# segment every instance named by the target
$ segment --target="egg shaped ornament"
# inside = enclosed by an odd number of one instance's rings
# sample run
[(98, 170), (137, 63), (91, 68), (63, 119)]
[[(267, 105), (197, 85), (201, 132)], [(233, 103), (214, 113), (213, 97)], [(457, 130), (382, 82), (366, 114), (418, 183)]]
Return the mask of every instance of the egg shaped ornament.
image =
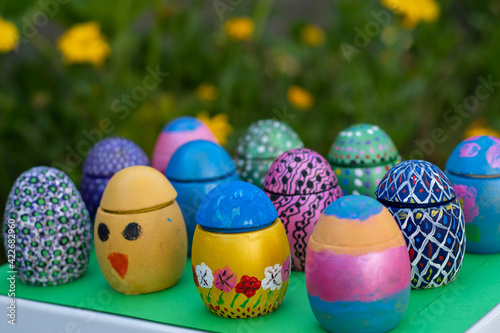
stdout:
[(174, 119), (165, 125), (159, 135), (155, 145), (152, 157), (152, 166), (163, 174), (171, 158), (177, 149), (186, 143), (196, 140), (207, 140), (218, 144), (218, 141), (206, 124), (196, 118), (188, 116), (183, 116)]
[(295, 148), (304, 148), (303, 143), (293, 129), (286, 124), (277, 120), (271, 119), (260, 120), (251, 124), (244, 135), (240, 139), (238, 143), (237, 154), (235, 160), (238, 173), (242, 180), (253, 184), (263, 189), (264, 179), (274, 159), (286, 151)]
[[(41, 166), (29, 169), (20, 175), (15, 182), (8, 197), (5, 209), (3, 231), (5, 252), (9, 258), (9, 263), (14, 265), (13, 271), (17, 271), (17, 277), (24, 283), (29, 285), (46, 286), (60, 285), (74, 280), (83, 275), (87, 268), (91, 249), (92, 228), (89, 214), (81, 196), (71, 179), (63, 172), (55, 168)], [(15, 260), (10, 261), (11, 255), (15, 255)]]
[(445, 171), (453, 187), (457, 197), (463, 209), (467, 239), (466, 252), (485, 254), (500, 252), (500, 139), (492, 136), (475, 136), (462, 141), (453, 151), (446, 164)]
[(273, 203), (285, 228), (290, 246), (292, 265), (293, 270), (303, 271), (305, 266), (306, 247), (315, 225), (323, 210), (331, 203), (343, 195), (335, 175), (327, 161), (318, 153), (306, 148), (296, 148), (288, 151), (280, 155), (272, 164), (265, 178), (264, 191)]
[(94, 246), (100, 268), (105, 278), (112, 288), (124, 294), (139, 294), (153, 292), (169, 288), (177, 283), (183, 273), (187, 256), (187, 241), (186, 228), (180, 208), (175, 199), (178, 194), (163, 174), (151, 167), (143, 166), (132, 166), (117, 172), (111, 179), (105, 189), (94, 223)]
[(207, 194), (201, 203), (196, 219), (198, 223), (194, 236), (192, 253), (193, 277), (199, 294), (203, 302), (212, 313), (220, 317), (233, 318), (248, 318), (264, 315), (277, 309), (285, 297), (289, 282), (291, 268), (289, 247), (285, 230), (272, 203), (262, 190), (250, 183), (239, 181), (233, 181), (219, 185)]
[(323, 327), (330, 332), (386, 332), (397, 326), (406, 311), (410, 293), (411, 267), (405, 241), (398, 225), (388, 210), (373, 198), (361, 195), (349, 195), (338, 199), (329, 205), (321, 216), (314, 229), (307, 248), (305, 273), (306, 285), (309, 301), (316, 318)]
[(381, 129), (377, 126), (366, 124), (358, 124), (347, 128), (339, 133), (332, 145), (327, 158), (332, 168), (336, 174), (344, 194), (361, 194), (373, 197), (376, 188), (387, 171), (388, 171), (401, 160), (398, 151), (390, 137)]
[(112, 176), (120, 170), (130, 166), (139, 165), (150, 165), (150, 161), (142, 149), (132, 141), (121, 137), (110, 137), (100, 141), (92, 148), (87, 156), (83, 165), (81, 187), (81, 194), (93, 221), (103, 193), (106, 186)]
[(433, 288), (443, 286), (454, 280), (460, 271), (465, 250), (465, 226), (463, 212), (455, 192), (448, 179), (440, 169), (431, 163), (420, 160), (408, 160), (400, 163), (393, 167), (384, 177), (377, 188), (376, 193), (377, 200), (384, 204), (398, 222), (406, 241), (412, 268), (412, 287), (418, 289)]
[(229, 154), (220, 146), (212, 142), (201, 140), (197, 140), (188, 143), (180, 147), (174, 154), (166, 170), (166, 175), (178, 194), (177, 201), (181, 209), (186, 224), (188, 240), (188, 255), (191, 255), (192, 241), (197, 223), (195, 219), (200, 205), (205, 195), (220, 184), (231, 181), (241, 180), (236, 172), (236, 168)]

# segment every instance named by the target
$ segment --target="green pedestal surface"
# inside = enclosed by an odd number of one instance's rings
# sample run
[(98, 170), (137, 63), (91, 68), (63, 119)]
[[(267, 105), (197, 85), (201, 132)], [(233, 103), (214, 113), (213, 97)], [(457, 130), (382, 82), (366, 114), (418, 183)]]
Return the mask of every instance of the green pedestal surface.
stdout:
[[(108, 313), (208, 331), (229, 332), (324, 332), (314, 316), (309, 304), (306, 291), (304, 273), (293, 271), (287, 294), (281, 306), (274, 312), (261, 317), (250, 319), (230, 319), (217, 317), (210, 313), (200, 299), (193, 281), (190, 258), (188, 260), (183, 276), (177, 285), (169, 289), (155, 293), (139, 295), (123, 295), (113, 290), (107, 283), (100, 271), (96, 258), (92, 256), (87, 272), (78, 280), (61, 286), (47, 287), (26, 286), (17, 279), (16, 284), (16, 298), (25, 299)], [(500, 301), (500, 255), (480, 255), (466, 254), (463, 263), (463, 267), (456, 280), (447, 286), (428, 290), (412, 290), (408, 308), (402, 321), (393, 332), (463, 332), (477, 321)], [(7, 295), (9, 287), (7, 278), (9, 269), (6, 264), (0, 267), (0, 294)]]

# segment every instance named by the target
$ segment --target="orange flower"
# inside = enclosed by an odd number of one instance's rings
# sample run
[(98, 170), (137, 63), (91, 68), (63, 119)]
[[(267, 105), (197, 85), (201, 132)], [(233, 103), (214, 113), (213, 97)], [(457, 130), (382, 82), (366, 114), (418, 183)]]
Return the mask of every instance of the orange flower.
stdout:
[(290, 104), (294, 107), (300, 110), (309, 110), (313, 106), (314, 102), (314, 97), (306, 90), (298, 86), (290, 86), (287, 91), (287, 97)]

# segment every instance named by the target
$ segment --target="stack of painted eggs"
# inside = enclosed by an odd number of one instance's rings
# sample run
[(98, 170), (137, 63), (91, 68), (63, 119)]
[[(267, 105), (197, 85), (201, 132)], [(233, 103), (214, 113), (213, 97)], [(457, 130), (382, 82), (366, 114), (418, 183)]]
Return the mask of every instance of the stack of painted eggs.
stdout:
[[(65, 173), (53, 168), (39, 167), (28, 170), (16, 180), (9, 195), (4, 215), (4, 246), (17, 252), (15, 264), (21, 281), (30, 285), (47, 286), (69, 282), (83, 275), (89, 261), (92, 233), (98, 262), (105, 279), (114, 289), (125, 294), (143, 294), (173, 287), (182, 276), (188, 255), (192, 256), (192, 272), (197, 291), (208, 310), (221, 317), (246, 318), (261, 316), (277, 309), (283, 301), (290, 282), (291, 270), (305, 270), (307, 293), (315, 316), (324, 328), (333, 332), (383, 332), (394, 328), (400, 321), (408, 304), (410, 289), (436, 288), (452, 282), (460, 272), (465, 250), (477, 253), (500, 253), (500, 139), (488, 136), (470, 138), (459, 144), (448, 159), (445, 173), (431, 163), (417, 160), (401, 162), (397, 149), (387, 134), (376, 126), (365, 124), (355, 125), (340, 132), (331, 147), (327, 160), (305, 146), (289, 125), (275, 120), (262, 120), (252, 124), (239, 141), (234, 163), (205, 124), (194, 118), (181, 116), (167, 124), (159, 135), (152, 157), (153, 169), (145, 153), (131, 141), (121, 138), (109, 138), (97, 143), (88, 156), (83, 167), (82, 196)], [(9, 233), (17, 236), (16, 245), (9, 241)], [(96, 211), (93, 234), (91, 221)]]

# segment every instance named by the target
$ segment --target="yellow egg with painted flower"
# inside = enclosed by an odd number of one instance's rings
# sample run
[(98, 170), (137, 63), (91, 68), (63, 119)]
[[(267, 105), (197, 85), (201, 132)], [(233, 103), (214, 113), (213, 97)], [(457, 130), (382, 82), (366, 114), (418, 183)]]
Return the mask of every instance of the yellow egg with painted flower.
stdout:
[(217, 316), (232, 318), (247, 318), (260, 316), (276, 310), (284, 299), (288, 286), (291, 269), (290, 262), (290, 251), (285, 230), (272, 203), (262, 190), (251, 184), (239, 181), (234, 181), (219, 185), (207, 194), (202, 203), (196, 217), (197, 225), (194, 236), (192, 253), (193, 277), (201, 299), (210, 311)]

